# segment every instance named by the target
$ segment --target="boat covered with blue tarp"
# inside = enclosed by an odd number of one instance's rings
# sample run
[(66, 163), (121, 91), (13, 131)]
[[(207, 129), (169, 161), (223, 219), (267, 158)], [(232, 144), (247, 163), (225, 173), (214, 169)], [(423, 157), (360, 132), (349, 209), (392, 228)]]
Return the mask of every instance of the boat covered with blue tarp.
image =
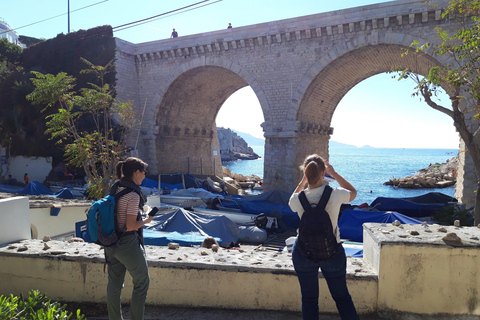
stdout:
[(151, 244), (148, 242), (154, 242), (159, 237), (150, 231), (173, 232), (177, 232), (188, 239), (188, 235), (195, 235), (204, 237), (213, 237), (219, 239), (217, 241), (220, 245), (225, 247), (233, 243), (237, 243), (240, 230), (237, 225), (225, 216), (214, 216), (192, 212), (179, 208), (171, 212), (159, 215), (156, 215), (152, 222), (145, 226), (144, 230), (150, 230), (144, 236), (151, 234), (155, 235), (152, 239), (146, 240), (145, 244)]
[(348, 209), (343, 211), (339, 220), (338, 223), (341, 238), (359, 242), (363, 242), (363, 223), (390, 223), (396, 220), (403, 224), (420, 224), (423, 222), (399, 213), (391, 211), (374, 211), (352, 210)]
[(455, 198), (438, 192), (433, 192), (421, 196), (405, 198), (399, 198), (377, 197), (369, 206), (381, 211), (395, 211), (410, 217), (426, 217), (433, 216), (444, 208), (453, 205), (451, 204), (458, 201)]
[(75, 199), (72, 193), (67, 187), (55, 193), (50, 189), (41, 183), (37, 181), (31, 181), (26, 186), (22, 187), (7, 185), (0, 185), (0, 192), (27, 195), (38, 195), (58, 198), (69, 199)]

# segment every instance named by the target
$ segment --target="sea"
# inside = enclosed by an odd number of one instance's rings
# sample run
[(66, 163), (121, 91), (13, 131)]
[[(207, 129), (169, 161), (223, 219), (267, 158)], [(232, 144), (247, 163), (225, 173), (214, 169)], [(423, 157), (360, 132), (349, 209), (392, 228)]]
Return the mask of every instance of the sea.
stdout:
[[(357, 190), (357, 198), (350, 203), (357, 205), (365, 203), (370, 204), (378, 197), (388, 197), (399, 198), (419, 196), (431, 192), (439, 192), (454, 197), (455, 187), (427, 189), (403, 189), (382, 184), (392, 178), (401, 178), (410, 175), (435, 163), (443, 163), (458, 154), (458, 149), (413, 149), (405, 148), (401, 149), (379, 148), (370, 148), (340, 147), (338, 148), (330, 148), (330, 162), (336, 171), (349, 181)], [(226, 167), (232, 172), (247, 175), (253, 174), (263, 178), (264, 160), (263, 162), (264, 146), (253, 146), (252, 149), (262, 158), (255, 160), (241, 160), (222, 163)], [(334, 182), (330, 186), (338, 186), (338, 183)]]

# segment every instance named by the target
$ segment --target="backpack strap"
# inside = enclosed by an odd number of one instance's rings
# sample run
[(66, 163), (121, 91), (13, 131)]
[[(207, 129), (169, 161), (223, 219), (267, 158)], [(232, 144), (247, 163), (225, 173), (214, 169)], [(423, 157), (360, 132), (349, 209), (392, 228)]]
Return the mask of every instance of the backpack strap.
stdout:
[(326, 185), (323, 193), (322, 196), (317, 205), (318, 208), (325, 209), (326, 205), (327, 204), (329, 200), (333, 189), (330, 186)]
[(299, 194), (299, 200), (301, 204), (305, 211), (309, 210), (311, 209), (311, 205), (306, 197), (305, 192), (302, 190)]
[(119, 192), (114, 195), (116, 201), (121, 197), (133, 191), (136, 191), (133, 189), (128, 187)]
[[(317, 208), (320, 208), (325, 209), (326, 205), (328, 202), (333, 189), (330, 186), (326, 185), (323, 193), (317, 205)], [(299, 200), (301, 204), (305, 211), (311, 209), (311, 205), (306, 197), (305, 192), (302, 190), (299, 194)]]

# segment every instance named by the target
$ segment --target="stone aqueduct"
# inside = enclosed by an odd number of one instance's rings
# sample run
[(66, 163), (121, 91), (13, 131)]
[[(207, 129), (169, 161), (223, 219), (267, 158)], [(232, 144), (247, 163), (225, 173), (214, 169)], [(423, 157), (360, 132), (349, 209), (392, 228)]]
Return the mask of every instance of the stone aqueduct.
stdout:
[[(411, 55), (401, 58), (401, 52), (415, 40), (420, 42), (435, 41), (437, 37), (434, 27), (440, 26), (451, 31), (456, 27), (452, 21), (441, 17), (441, 9), (448, 1), (439, 0), (440, 7), (432, 7), (417, 0), (401, 0), (349, 9), (176, 38), (136, 44), (116, 39), (117, 98), (122, 101), (133, 100), (141, 115), (144, 109), (142, 128), (128, 139), (131, 146), (137, 145), (140, 156), (150, 164), (151, 171), (162, 173), (179, 172), (222, 175), (215, 119), (218, 111), (229, 96), (242, 87), (250, 86), (260, 102), (265, 121), (262, 125), (265, 137), (264, 188), (291, 191), (300, 178), (298, 167), (306, 155), (315, 151), (328, 159), (328, 143), (333, 130), (330, 126), (333, 113), (343, 96), (358, 83), (371, 76), (388, 71), (397, 66), (408, 67), (420, 74), (425, 74), (430, 67), (444, 63), (427, 54), (415, 59)], [(468, 154), (460, 153), (462, 166), (458, 171), (456, 197), (463, 202), (472, 203), (476, 184)]]

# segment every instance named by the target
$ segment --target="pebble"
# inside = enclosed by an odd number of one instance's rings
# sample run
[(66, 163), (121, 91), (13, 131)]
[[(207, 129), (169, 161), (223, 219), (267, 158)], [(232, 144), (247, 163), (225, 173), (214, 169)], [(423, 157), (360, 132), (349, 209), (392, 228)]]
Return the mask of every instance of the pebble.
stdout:
[(219, 246), (215, 244), (213, 244), (211, 249), (212, 249), (213, 252), (218, 252), (219, 248)]
[(16, 250), (19, 252), (27, 251), (28, 249), (28, 247), (27, 246), (23, 246), (19, 248)]
[(444, 241), (449, 242), (461, 242), (461, 238), (456, 235), (455, 233), (451, 232), (452, 233), (447, 233), (447, 235), (441, 239)]
[(410, 235), (419, 235), (419, 232), (415, 230), (411, 230), (410, 233)]
[(397, 227), (401, 226), (401, 222), (398, 220), (396, 220), (393, 222), (392, 223), (393, 226), (397, 226)]
[(454, 223), (455, 228), (456, 227), (460, 227), (461, 226), (460, 221), (461, 220), (455, 220)]
[(201, 255), (206, 256), (204, 255), (208, 255), (208, 252), (204, 251), (201, 251)]
[(446, 229), (443, 227), (440, 228), (436, 231), (446, 233), (448, 232), (447, 229)]
[(168, 248), (171, 249), (177, 249), (181, 246), (177, 243), (168, 243)]
[(46, 242), (50, 241), (52, 239), (48, 236), (44, 236), (43, 241)]
[(47, 250), (51, 248), (45, 241), (44, 244), (44, 250)]

